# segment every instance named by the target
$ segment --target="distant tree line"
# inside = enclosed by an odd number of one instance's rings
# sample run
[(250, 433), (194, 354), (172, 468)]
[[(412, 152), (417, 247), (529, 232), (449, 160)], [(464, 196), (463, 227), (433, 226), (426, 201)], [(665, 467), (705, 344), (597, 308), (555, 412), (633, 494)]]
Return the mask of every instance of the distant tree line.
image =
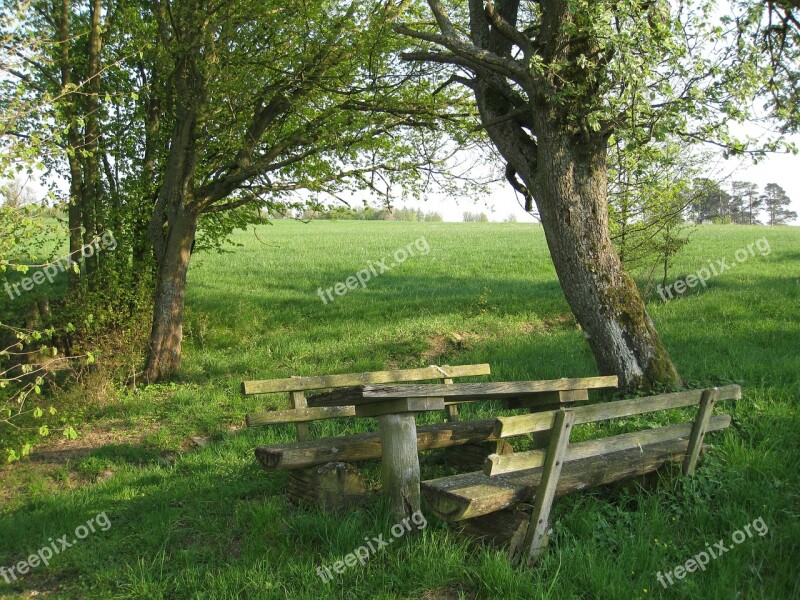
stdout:
[(298, 218), (305, 221), (314, 220), (368, 220), (434, 222), (442, 222), (444, 218), (437, 212), (425, 212), (420, 209), (377, 208), (369, 206), (359, 209), (355, 209), (339, 207), (328, 209), (322, 207), (316, 208), (310, 208), (300, 211)]
[(484, 222), (489, 222), (489, 217), (483, 212), (479, 213), (465, 212), (463, 214), (463, 222), (467, 223)]
[(688, 209), (689, 217), (697, 223), (710, 222), (728, 224), (746, 224), (753, 225), (764, 224), (772, 226), (787, 224), (798, 218), (797, 212), (789, 209), (791, 201), (783, 188), (775, 183), (768, 183), (761, 192), (756, 184), (744, 181), (733, 181), (728, 191), (719, 184), (709, 179), (701, 178), (695, 180)]

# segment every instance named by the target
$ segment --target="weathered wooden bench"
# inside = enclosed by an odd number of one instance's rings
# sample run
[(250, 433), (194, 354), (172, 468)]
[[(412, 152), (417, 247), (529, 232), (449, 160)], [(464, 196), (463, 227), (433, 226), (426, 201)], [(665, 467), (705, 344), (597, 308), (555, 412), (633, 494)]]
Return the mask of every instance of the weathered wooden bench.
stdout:
[[(474, 364), (473, 365), (443, 366), (432, 365), (424, 368), (289, 378), (244, 382), (242, 390), (245, 395), (288, 393), (291, 408), (283, 410), (271, 410), (246, 415), (247, 427), (256, 427), (285, 424), (295, 424), (297, 442), (256, 448), (256, 457), (267, 471), (290, 470), (287, 489), (290, 499), (299, 504), (311, 504), (330, 509), (360, 501), (365, 495), (364, 481), (358, 470), (349, 463), (381, 457), (380, 442), (377, 433), (342, 436), (332, 438), (310, 439), (309, 422), (328, 419), (356, 417), (355, 406), (309, 407), (306, 392), (318, 390), (332, 390), (368, 384), (386, 384), (408, 382), (433, 381), (448, 384), (461, 377), (490, 375), (490, 364)], [(434, 447), (445, 447), (441, 440), (449, 437), (457, 443), (483, 442), (491, 436), (493, 421), (487, 420), (482, 424), (450, 428), (447, 424), (421, 427), (419, 432), (425, 439), (423, 445)], [(458, 420), (457, 403), (447, 403), (444, 409), (450, 423)]]
[[(487, 458), (482, 471), (451, 476), (422, 482), (422, 493), (431, 512), (445, 521), (462, 523), (467, 532), (508, 542), (510, 555), (516, 563), (526, 556), (528, 565), (534, 563), (547, 542), (550, 510), (554, 498), (579, 490), (615, 482), (654, 471), (669, 461), (682, 460), (685, 475), (693, 472), (702, 447), (705, 433), (728, 428), (732, 419), (728, 414), (711, 415), (716, 401), (741, 399), (740, 386), (730, 385), (725, 387), (680, 392), (495, 419), (492, 435), (498, 439), (548, 432), (551, 438), (546, 446), (508, 455), (492, 455)], [(694, 421), (573, 443), (569, 442), (572, 426), (691, 406), (699, 406)], [(517, 504), (534, 501), (529, 519), (513, 509)]]
[[(449, 422), (415, 427), (410, 440), (402, 439), (403, 455), (419, 469), (417, 451), (440, 448), (470, 450), (458, 453), (453, 452), (453, 458), (462, 455), (465, 463), (479, 459), (481, 464), (490, 453), (504, 454), (512, 451), (511, 446), (493, 434), (494, 420), (488, 419), (459, 422), (457, 405), (493, 397), (500, 398), (501, 407), (541, 410), (588, 400), (588, 389), (616, 386), (616, 377), (596, 377), (527, 383), (526, 394), (520, 394), (515, 382), (490, 384), (453, 384), (453, 378), (489, 374), (489, 365), (433, 366), (420, 369), (313, 377), (301, 377), (259, 382), (246, 382), (243, 389), (246, 394), (290, 392), (293, 409), (263, 412), (247, 416), (249, 427), (296, 422), (298, 442), (259, 447), (254, 453), (266, 471), (290, 470), (287, 490), (292, 501), (330, 508), (353, 503), (357, 496), (364, 496), (363, 480), (352, 462), (382, 458), (382, 438), (379, 432), (309, 440), (307, 421), (339, 417), (376, 416), (381, 420), (387, 411), (377, 410), (379, 404), (392, 407), (388, 412), (412, 413), (418, 410), (446, 410)], [(357, 408), (347, 397), (355, 392), (359, 395), (376, 394), (382, 402), (368, 401)], [(384, 384), (421, 380), (441, 379), (441, 384), (390, 386)], [(318, 396), (306, 397), (305, 392), (324, 388), (334, 390)], [(490, 388), (487, 393), (474, 393), (473, 387)], [(386, 438), (388, 427), (382, 427), (382, 433)], [(383, 464), (384, 475), (391, 466)], [(417, 475), (416, 484), (418, 497), (419, 479)]]

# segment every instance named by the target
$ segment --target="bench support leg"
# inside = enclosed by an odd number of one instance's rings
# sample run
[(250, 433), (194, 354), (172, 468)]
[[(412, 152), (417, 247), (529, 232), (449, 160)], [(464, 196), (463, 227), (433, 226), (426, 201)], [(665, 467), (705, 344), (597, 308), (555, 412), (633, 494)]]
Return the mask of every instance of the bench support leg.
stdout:
[[(457, 404), (452, 404), (445, 407), (448, 422), (457, 422), (459, 419), (458, 412), (458, 408)], [(453, 378), (445, 378), (441, 380), (443, 384), (448, 385), (453, 384)], [(449, 368), (447, 365), (445, 368)]]
[[(292, 408), (296, 409), (307, 408), (307, 401), (303, 391), (294, 391), (290, 393)], [(296, 423), (297, 440), (301, 442), (306, 441), (310, 439), (309, 424), (307, 423)]]
[[(547, 543), (547, 532), (550, 513), (568, 444), (571, 431), (575, 418), (574, 412), (570, 410), (562, 410), (557, 413), (552, 431), (552, 435), (543, 467), (540, 483), (536, 491), (534, 507), (522, 547), (522, 555), (527, 550), (527, 566), (533, 566)], [(520, 563), (522, 558), (518, 554)]]
[(707, 428), (715, 404), (719, 397), (719, 391), (717, 387), (703, 390), (700, 403), (689, 440), (687, 451), (682, 468), (683, 475), (689, 475), (694, 472)]
[(392, 514), (400, 518), (409, 517), (421, 508), (420, 493), (420, 469), (417, 448), (417, 434), (414, 413), (379, 415), (380, 438), (382, 457), (382, 483)]

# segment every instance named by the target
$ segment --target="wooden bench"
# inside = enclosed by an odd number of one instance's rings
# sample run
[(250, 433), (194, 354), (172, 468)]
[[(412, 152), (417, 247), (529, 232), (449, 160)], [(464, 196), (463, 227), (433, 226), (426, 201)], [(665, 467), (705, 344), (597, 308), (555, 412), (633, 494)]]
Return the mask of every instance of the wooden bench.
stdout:
[[(546, 544), (550, 509), (554, 498), (572, 492), (615, 482), (654, 471), (669, 461), (682, 460), (684, 475), (694, 471), (706, 433), (727, 428), (731, 421), (730, 415), (711, 415), (716, 401), (741, 399), (740, 386), (731, 386), (682, 392), (495, 419), (492, 435), (499, 440), (547, 431), (551, 438), (546, 446), (505, 456), (491, 455), (486, 460), (483, 471), (463, 474), (421, 482), (422, 493), (432, 513), (445, 521), (461, 522), (470, 533), (494, 535), (500, 530), (505, 532), (511, 558), (518, 563), (525, 557), (529, 565), (534, 563)], [(693, 421), (574, 443), (569, 442), (571, 430), (576, 425), (693, 406), (699, 406)], [(534, 504), (530, 518), (521, 519), (519, 512), (512, 511), (516, 504), (533, 500)]]
[[(300, 504), (312, 504), (329, 510), (361, 500), (366, 494), (363, 479), (351, 462), (381, 457), (378, 434), (363, 434), (311, 440), (308, 423), (319, 420), (356, 417), (355, 406), (309, 407), (306, 392), (318, 390), (332, 390), (368, 384), (383, 384), (426, 381), (437, 381), (446, 385), (461, 377), (490, 375), (490, 364), (473, 365), (443, 366), (432, 365), (424, 368), (290, 378), (244, 382), (242, 388), (244, 395), (288, 393), (291, 408), (283, 410), (271, 410), (246, 415), (248, 428), (284, 424), (295, 424), (297, 443), (256, 448), (256, 457), (267, 471), (290, 470), (287, 488), (290, 499)], [(487, 420), (484, 424), (449, 429), (445, 426), (441, 427), (419, 428), (432, 447), (443, 447), (440, 440), (447, 437), (464, 444), (487, 440), (491, 435), (493, 421)], [(447, 403), (445, 409), (448, 421), (458, 421), (457, 403)]]
[[(481, 464), (490, 453), (505, 454), (512, 451), (511, 445), (493, 434), (494, 421), (489, 419), (458, 422), (457, 404), (499, 398), (502, 407), (541, 410), (588, 400), (588, 389), (616, 386), (616, 377), (596, 377), (535, 382), (519, 382), (484, 384), (454, 384), (454, 377), (489, 374), (489, 365), (433, 366), (422, 369), (286, 379), (260, 382), (245, 382), (245, 394), (289, 392), (294, 409), (249, 414), (247, 420), (249, 427), (284, 423), (296, 423), (299, 441), (256, 448), (255, 455), (266, 471), (291, 470), (287, 488), (291, 499), (298, 503), (336, 508), (338, 494), (344, 503), (352, 503), (355, 496), (363, 495), (363, 480), (351, 462), (382, 458), (382, 438), (379, 432), (309, 440), (307, 421), (339, 417), (372, 416), (379, 402), (368, 399), (366, 404), (356, 408), (354, 396), (373, 395), (394, 406), (391, 412), (413, 412), (417, 410), (447, 410), (448, 423), (414, 427), (410, 440), (403, 439), (402, 447), (407, 450), (408, 468), (396, 469), (384, 463), (383, 470), (390, 485), (396, 479), (387, 474), (399, 470), (418, 473), (418, 451), (440, 448), (453, 449), (452, 456), (462, 458), (464, 464), (479, 459)], [(391, 386), (386, 383), (440, 379), (442, 384)], [(304, 392), (322, 388), (334, 389), (322, 395), (306, 397)], [(419, 496), (419, 475), (414, 485)], [(382, 427), (383, 436), (387, 436), (387, 427)]]
[[(446, 385), (460, 377), (490, 375), (490, 364), (473, 364), (475, 365), (442, 366), (432, 365), (424, 368), (304, 377), (295, 377), (258, 381), (247, 381), (243, 383), (242, 390), (245, 395), (277, 393), (289, 393), (292, 407), (287, 410), (266, 411), (247, 415), (246, 419), (248, 427), (252, 427), (290, 423), (296, 423), (298, 442), (309, 439), (308, 421), (355, 416), (355, 406), (308, 407), (305, 391), (344, 388), (369, 384), (381, 384), (437, 380)], [(456, 404), (451, 404), (446, 407), (448, 420), (456, 420), (458, 413)]]

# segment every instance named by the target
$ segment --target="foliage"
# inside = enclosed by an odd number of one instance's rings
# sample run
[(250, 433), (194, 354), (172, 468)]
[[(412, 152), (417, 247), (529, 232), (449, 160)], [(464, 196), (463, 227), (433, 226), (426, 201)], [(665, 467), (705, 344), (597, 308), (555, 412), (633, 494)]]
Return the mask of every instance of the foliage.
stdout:
[(305, 221), (317, 219), (326, 220), (365, 220), (404, 221), (443, 221), (441, 215), (435, 212), (425, 212), (420, 209), (390, 208), (377, 208), (367, 204), (364, 208), (354, 209), (347, 207), (336, 206), (329, 208), (317, 206), (313, 209), (305, 209), (300, 218)]
[(724, 224), (740, 224), (755, 225), (760, 224), (760, 213), (766, 211), (768, 225), (786, 224), (797, 218), (797, 213), (787, 208), (791, 201), (783, 188), (774, 183), (768, 183), (760, 195), (757, 185), (750, 182), (740, 181), (732, 181), (729, 192), (719, 183), (707, 178), (697, 178), (693, 183), (688, 210), (688, 214), (696, 223), (709, 222)]
[(612, 239), (623, 263), (630, 269), (652, 274), (658, 266), (662, 267), (662, 279), (666, 280), (671, 260), (688, 243), (684, 214), (687, 207), (694, 201), (691, 183), (700, 170), (703, 156), (694, 156), (687, 144), (671, 143), (656, 143), (631, 147), (616, 138), (612, 138), (611, 168), (609, 190), (609, 216)]
[(776, 225), (785, 224), (790, 221), (797, 219), (797, 213), (787, 208), (791, 201), (783, 188), (774, 183), (770, 183), (765, 186), (764, 194), (760, 197), (767, 215), (769, 225)]
[[(33, 318), (29, 327), (15, 326), (4, 317), (0, 322), (0, 451), (5, 461), (12, 462), (29, 453), (34, 436), (46, 436), (59, 429), (52, 422), (57, 410), (42, 395), (45, 384), (54, 371), (82, 358), (92, 360), (91, 355), (66, 357), (54, 343), (60, 334), (74, 332), (75, 328), (69, 323), (64, 324), (63, 331)], [(14, 298), (9, 282), (15, 273), (26, 274), (31, 268), (48, 266), (48, 264), (33, 265), (35, 257), (51, 256), (59, 245), (53, 240), (58, 228), (42, 215), (38, 207), (31, 205), (20, 207), (7, 204), (0, 207), (0, 281), (11, 300), (6, 300), (3, 293), (3, 304), (11, 302), (25, 302), (24, 298)], [(60, 429), (65, 437), (72, 439), (77, 435), (72, 426), (66, 425)], [(34, 302), (32, 306), (38, 312), (38, 304)]]
[(797, 3), (790, 0), (770, 0), (764, 1), (738, 0), (733, 3), (737, 10), (724, 18), (725, 22), (735, 25), (739, 35), (737, 47), (739, 54), (747, 61), (755, 60), (759, 69), (766, 73), (764, 91), (767, 100), (767, 108), (771, 110), (772, 116), (782, 124), (785, 132), (800, 130), (800, 8)]
[(470, 223), (485, 222), (489, 222), (489, 216), (482, 212), (480, 213), (473, 213), (468, 211), (463, 213), (463, 222)]

